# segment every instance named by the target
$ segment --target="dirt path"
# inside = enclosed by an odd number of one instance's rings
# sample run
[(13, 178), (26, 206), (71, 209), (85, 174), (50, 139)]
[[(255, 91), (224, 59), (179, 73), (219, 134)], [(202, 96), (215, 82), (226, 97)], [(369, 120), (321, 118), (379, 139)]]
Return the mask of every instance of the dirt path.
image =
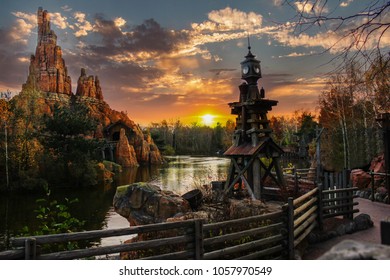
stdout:
[(379, 244), (381, 243), (380, 230), (380, 221), (390, 216), (390, 205), (377, 202), (373, 202), (366, 199), (359, 198), (355, 199), (360, 203), (357, 207), (360, 211), (359, 213), (355, 214), (355, 216), (361, 213), (369, 214), (374, 223), (373, 227), (369, 229), (341, 236), (316, 244), (311, 245), (307, 250), (303, 256), (303, 259), (316, 259), (335, 245), (341, 241), (347, 239), (369, 242)]

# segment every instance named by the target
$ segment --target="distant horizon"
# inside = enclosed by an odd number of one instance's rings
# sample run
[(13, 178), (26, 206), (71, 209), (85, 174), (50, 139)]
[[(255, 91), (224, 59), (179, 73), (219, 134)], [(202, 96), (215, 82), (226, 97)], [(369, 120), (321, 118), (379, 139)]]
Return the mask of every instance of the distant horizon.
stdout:
[[(247, 38), (249, 33), (253, 53), (261, 62), (263, 76), (258, 85), (265, 88), (266, 98), (279, 101), (278, 105), (270, 112), (269, 116), (291, 116), (295, 110), (304, 110), (316, 114), (319, 93), (323, 90), (327, 78), (326, 74), (334, 67), (328, 62), (338, 54), (337, 50), (326, 52), (330, 40), (335, 40), (320, 31), (308, 34), (294, 34), (292, 27), (286, 24), (282, 27), (274, 22), (285, 23), (297, 12), (279, 1), (257, 2), (249, 1), (221, 1), (210, 3), (198, 3), (170, 0), (150, 6), (146, 3), (121, 2), (111, 6), (105, 1), (94, 1), (94, 5), (72, 0), (52, 3), (41, 1), (23, 1), (6, 1), (0, 13), (0, 32), (3, 38), (0, 42), (1, 68), (9, 70), (0, 72), (0, 92), (9, 90), (15, 95), (21, 91), (22, 84), (26, 81), (30, 55), (35, 52), (37, 27), (36, 14), (39, 6), (48, 11), (51, 18), (51, 26), (58, 38), (58, 44), (62, 49), (65, 62), (72, 80), (72, 93), (76, 90), (80, 69), (85, 68), (88, 75), (99, 76), (104, 99), (113, 109), (126, 112), (133, 121), (144, 126), (164, 120), (179, 120), (185, 124), (197, 122), (201, 125), (206, 116), (210, 125), (219, 122), (223, 124), (228, 120), (233, 120), (228, 103), (238, 100), (238, 87), (241, 83), (240, 64), (247, 52)], [(349, 1), (342, 5), (336, 1), (327, 5), (336, 5), (341, 15), (360, 9), (363, 1)]]

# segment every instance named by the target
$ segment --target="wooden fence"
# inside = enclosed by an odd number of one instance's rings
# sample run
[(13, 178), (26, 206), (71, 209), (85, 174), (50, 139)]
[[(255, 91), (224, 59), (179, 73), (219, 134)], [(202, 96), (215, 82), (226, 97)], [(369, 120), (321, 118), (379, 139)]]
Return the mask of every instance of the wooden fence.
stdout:
[(320, 209), (318, 201), (318, 196), (319, 188), (317, 187), (304, 195), (294, 200), (293, 198), (289, 198), (287, 203), (288, 225), (288, 244), (289, 246), (288, 251), (290, 259), (294, 259), (295, 253), (295, 249), (304, 239), (318, 224), (317, 220)]
[[(388, 194), (390, 195), (390, 184), (389, 182), (390, 178), (390, 174), (385, 173), (377, 172), (370, 171), (369, 173), (371, 177), (371, 200), (374, 201), (375, 201), (375, 176), (383, 177), (386, 183), (387, 187)], [(390, 200), (389, 198), (388, 204), (390, 204)]]
[[(204, 224), (202, 220), (190, 220), (178, 222), (154, 224), (121, 229), (101, 230), (40, 236), (21, 237), (12, 239), (11, 244), (16, 249), (0, 253), (0, 259), (81, 259), (104, 255), (123, 253), (130, 258), (141, 259), (252, 259), (256, 258), (271, 259), (294, 259), (295, 249), (317, 226), (322, 227), (323, 220), (331, 217), (340, 216), (349, 217), (360, 210), (352, 208), (358, 204), (352, 200), (354, 188), (334, 189), (322, 190), (322, 185), (317, 187), (296, 199), (289, 198), (287, 204), (279, 211), (262, 215), (208, 224)], [(106, 237), (129, 235), (136, 235), (140, 238), (135, 242), (115, 245), (49, 253), (44, 253), (41, 248), (54, 243), (65, 243), (79, 241), (94, 240)]]
[(356, 213), (360, 210), (353, 208), (359, 203), (353, 201), (357, 196), (353, 194), (358, 188), (350, 187), (350, 170), (345, 170), (339, 173), (334, 173), (324, 172), (322, 195), (322, 212), (324, 218), (328, 218), (338, 216), (342, 216), (346, 218), (352, 218), (354, 213)]

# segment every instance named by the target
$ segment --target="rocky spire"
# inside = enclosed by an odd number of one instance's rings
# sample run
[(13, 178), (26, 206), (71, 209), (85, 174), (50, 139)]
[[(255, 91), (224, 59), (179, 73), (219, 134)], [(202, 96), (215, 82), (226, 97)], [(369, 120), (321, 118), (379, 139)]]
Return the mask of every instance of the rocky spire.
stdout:
[(86, 71), (83, 67), (81, 70), (81, 74), (78, 80), (77, 87), (76, 95), (78, 96), (82, 96), (86, 97), (95, 98), (99, 100), (103, 100), (103, 96), (99, 81), (98, 76), (88, 76), (86, 75)]
[(38, 40), (35, 55), (32, 55), (30, 60), (29, 75), (26, 82), (23, 86), (23, 89), (30, 87), (35, 88), (44, 92), (58, 93), (72, 95), (71, 84), (71, 79), (68, 75), (64, 60), (62, 57), (62, 51), (60, 46), (57, 46), (57, 37), (53, 30), (51, 30), (50, 23), (50, 18), (48, 12), (39, 8), (37, 13), (38, 31)]

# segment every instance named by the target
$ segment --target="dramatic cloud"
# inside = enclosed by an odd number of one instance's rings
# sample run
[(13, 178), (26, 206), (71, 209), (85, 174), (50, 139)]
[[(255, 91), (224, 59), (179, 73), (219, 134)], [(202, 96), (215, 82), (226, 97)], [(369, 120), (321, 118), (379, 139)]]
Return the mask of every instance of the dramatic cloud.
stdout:
[(326, 7), (327, 1), (325, 0), (321, 0), (313, 2), (305, 0), (306, 1), (298, 1), (294, 3), (295, 6), (298, 12), (302, 13), (313, 14), (311, 13), (317, 14), (326, 13), (328, 10), (327, 5)]
[(141, 66), (146, 66), (150, 62), (155, 63), (159, 58), (166, 57), (175, 56), (174, 53), (178, 52), (181, 45), (188, 43), (188, 36), (186, 32), (170, 30), (164, 28), (153, 19), (146, 20), (141, 24), (133, 27), (127, 31), (122, 30), (126, 25), (126, 21), (120, 17), (113, 20), (105, 19), (103, 15), (96, 15), (93, 31), (101, 38), (101, 44), (85, 46), (85, 49), (91, 54), (99, 57), (103, 56), (114, 62), (121, 63), (137, 63)]
[(81, 12), (75, 12), (73, 15), (77, 22), (74, 25), (77, 27), (77, 31), (73, 34), (77, 37), (87, 36), (89, 32), (93, 30), (93, 27), (91, 23), (90, 22), (86, 20), (86, 14)]
[(67, 17), (62, 16), (61, 13), (57, 12), (53, 13), (50, 13), (50, 19), (51, 23), (58, 27), (58, 28), (63, 29), (65, 29), (70, 26), (69, 25), (67, 21)]
[(17, 18), (9, 33), (9, 36), (14, 40), (21, 43), (26, 45), (33, 29), (36, 28), (37, 24), (37, 18), (35, 14), (30, 13), (16, 12), (11, 13)]
[(216, 25), (217, 29), (228, 30), (243, 30), (250, 31), (257, 28), (261, 27), (262, 23), (262, 16), (252, 12), (247, 13), (228, 7), (227, 8), (220, 10), (215, 11), (211, 11), (208, 15), (209, 21)]
[(354, 51), (362, 48), (369, 49), (377, 48), (379, 40), (381, 43), (380, 47), (388, 47), (390, 43), (390, 32), (384, 33), (387, 27), (386, 26), (378, 27), (374, 24), (373, 26), (369, 27), (359, 35), (352, 36), (350, 31), (357, 27), (364, 22), (362, 21), (355, 21), (338, 28), (336, 31), (330, 30), (323, 32), (318, 31), (317, 33), (312, 35), (305, 33), (296, 34), (294, 28), (290, 25), (276, 29), (272, 29), (265, 31), (270, 37), (286, 46), (293, 47), (305, 47), (307, 48), (320, 47), (331, 52), (329, 53), (336, 54), (348, 50)]

